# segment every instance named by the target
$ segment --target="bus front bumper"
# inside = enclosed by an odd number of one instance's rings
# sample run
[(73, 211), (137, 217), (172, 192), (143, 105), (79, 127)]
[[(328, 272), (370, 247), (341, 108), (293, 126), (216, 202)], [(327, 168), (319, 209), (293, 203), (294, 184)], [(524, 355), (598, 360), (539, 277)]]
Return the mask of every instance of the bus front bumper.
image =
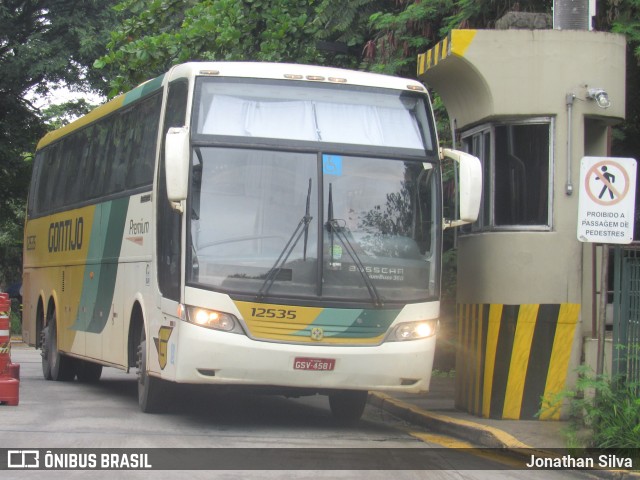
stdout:
[(243, 335), (215, 331), (182, 322), (172, 359), (173, 365), (166, 371), (176, 375), (165, 377), (178, 383), (228, 385), (265, 386), (322, 390), (343, 389), (401, 391), (415, 393), (428, 391), (435, 347), (435, 336), (419, 340), (387, 342), (377, 346), (343, 346), (287, 344), (253, 340)]

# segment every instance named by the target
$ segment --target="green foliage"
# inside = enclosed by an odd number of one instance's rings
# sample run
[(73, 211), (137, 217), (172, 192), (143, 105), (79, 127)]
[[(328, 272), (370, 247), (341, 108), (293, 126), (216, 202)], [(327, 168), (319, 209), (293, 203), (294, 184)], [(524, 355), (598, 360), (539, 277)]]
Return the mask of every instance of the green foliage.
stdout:
[(26, 91), (33, 88), (40, 94), (47, 93), (51, 85), (63, 82), (74, 84), (99, 86), (103, 80), (94, 72), (87, 68), (106, 43), (105, 31), (112, 24), (113, 14), (106, 6), (112, 3), (105, 0), (86, 0), (82, 2), (75, 2), (68, 0), (37, 0), (26, 2), (19, 0), (4, 0), (0, 6), (0, 93), (20, 99)]
[(21, 258), (22, 228), (31, 167), (30, 152), (34, 152), (36, 142), (47, 130), (39, 111), (27, 98), (30, 91), (44, 96), (56, 84), (63, 83), (104, 89), (104, 81), (98, 73), (88, 68), (107, 42), (104, 33), (110, 29), (113, 13), (106, 6), (112, 3), (105, 0), (87, 0), (80, 2), (65, 0), (1, 0), (0, 5), (0, 246), (0, 283), (14, 283), (21, 277)]
[(492, 28), (496, 20), (511, 10), (546, 12), (551, 10), (552, 0), (530, 0), (526, 1), (498, 0), (395, 0), (394, 6), (370, 16), (370, 25), (375, 35), (365, 46), (365, 61), (369, 68), (378, 72), (415, 77), (417, 56), (432, 47), (454, 28)]
[[(115, 8), (123, 18), (121, 26), (112, 33), (108, 46), (108, 53), (94, 62), (94, 67), (102, 70), (112, 78), (110, 96), (128, 89), (145, 80), (161, 73), (177, 63), (198, 60), (236, 60), (308, 63), (324, 63), (327, 55), (316, 48), (316, 41), (336, 38), (356, 20), (354, 7), (345, 8), (351, 14), (336, 23), (331, 13), (330, 2), (317, 0), (205, 0), (197, 2), (192, 0), (123, 0)], [(351, 37), (350, 43), (358, 42)], [(338, 32), (333, 37), (329, 32)]]
[[(352, 0), (345, 2), (334, 0), (323, 0), (316, 6), (313, 33), (320, 41), (327, 40), (332, 44), (337, 52), (332, 56), (325, 51), (325, 64), (357, 69), (361, 64), (362, 57), (372, 34), (370, 23), (370, 17), (381, 12), (388, 11), (395, 2), (388, 0)], [(316, 41), (316, 45), (320, 49), (320, 44)]]
[(379, 12), (370, 17), (370, 25), (376, 36), (367, 43), (364, 51), (365, 61), (371, 70), (388, 74), (398, 74), (415, 77), (417, 54), (425, 51), (437, 42), (441, 26), (447, 13), (452, 7), (454, 2), (450, 0), (435, 0), (427, 2), (407, 0), (401, 0), (396, 2), (395, 8)]
[(415, 77), (416, 54), (426, 51), (450, 31), (461, 26), (480, 28), (491, 27), (497, 19), (509, 10), (550, 11), (552, 0), (458, 0), (353, 0), (348, 2), (333, 0), (122, 0), (114, 7), (121, 25), (111, 33), (107, 54), (95, 61), (94, 66), (111, 79), (111, 96), (128, 89), (167, 70), (171, 65), (190, 60), (223, 60), (286, 61), (354, 67), (363, 59), (362, 67), (374, 71)]
[[(67, 0), (3, 0), (0, 4), (0, 221), (5, 233), (0, 238), (0, 280), (16, 275), (17, 260), (11, 259), (19, 250), (21, 224), (31, 163), (23, 152), (32, 152), (36, 141), (47, 129), (67, 122), (60, 108), (53, 107), (42, 115), (24, 98), (27, 91), (47, 92), (51, 84), (58, 82), (88, 86), (115, 95), (167, 70), (174, 64), (194, 60), (280, 61), (340, 66), (415, 77), (417, 55), (431, 48), (454, 28), (492, 28), (499, 17), (511, 10), (550, 12), (552, 0), (336, 0), (121, 0), (117, 3), (101, 0), (74, 2)], [(606, 0), (598, 4), (598, 29), (626, 34), (630, 46), (627, 85), (636, 85), (640, 76), (640, 0)], [(640, 149), (640, 90), (627, 88), (627, 122), (614, 132), (614, 154), (635, 157)], [(445, 145), (451, 144), (450, 126), (443, 103), (434, 94), (434, 103), (440, 138)]]
[(94, 61), (94, 67), (111, 79), (111, 96), (131, 88), (143, 81), (161, 74), (175, 64), (187, 61), (207, 60), (265, 61), (307, 63), (354, 68), (359, 66), (363, 49), (370, 36), (369, 16), (387, 9), (396, 2), (385, 0), (355, 0), (347, 2), (335, 0), (159, 0), (123, 0), (114, 7), (121, 19), (121, 25), (111, 33), (107, 54)]
[(49, 130), (54, 130), (66, 125), (78, 118), (90, 112), (96, 106), (88, 102), (83, 98), (79, 99), (73, 100), (60, 104), (51, 105), (43, 110), (41, 114), (41, 118)]
[(450, 120), (448, 114), (440, 96), (435, 92), (432, 93), (432, 106), (436, 123), (436, 129), (438, 133), (439, 141), (442, 145), (449, 146), (453, 146), (453, 141)]
[[(615, 1), (611, 0), (603, 3), (598, 10), (598, 16), (597, 20), (599, 28), (603, 30), (608, 30), (626, 35), (628, 45), (628, 50), (626, 66), (626, 115), (627, 121), (620, 125), (615, 126), (613, 130), (613, 155), (618, 156), (636, 158), (640, 149), (640, 90), (634, 87), (640, 83), (640, 0), (625, 0)], [(636, 195), (636, 202), (640, 201)]]
[(553, 0), (468, 0), (460, 0), (455, 3), (455, 7), (452, 14), (446, 18), (446, 23), (442, 33), (447, 33), (454, 28), (495, 28), (495, 22), (507, 13), (513, 11), (533, 12), (542, 13), (551, 13), (553, 4)]
[(22, 325), (21, 322), (19, 313), (12, 310), (10, 314), (10, 334), (12, 335), (16, 335), (21, 334)]
[[(21, 196), (14, 198), (5, 198), (3, 202), (3, 208), (5, 209), (0, 216), (0, 259), (2, 259), (0, 265), (0, 285), (8, 285), (17, 281), (21, 278), (22, 264), (22, 232), (24, 221), (24, 200)], [(31, 158), (26, 158), (22, 161), (22, 165), (18, 164), (15, 166), (21, 166), (21, 173), (17, 175), (15, 171), (10, 175), (0, 166), (0, 171), (5, 178), (11, 176), (21, 180), (23, 184), (28, 177), (30, 170)]]
[(444, 301), (448, 300), (455, 303), (456, 299), (457, 283), (457, 250), (450, 247), (443, 252), (442, 263), (442, 296)]
[(604, 12), (600, 15), (599, 20), (605, 27), (609, 26), (613, 32), (624, 34), (634, 50), (636, 56), (640, 58), (640, 0), (624, 0), (620, 1), (609, 1), (607, 7)]
[[(564, 402), (568, 400), (573, 421), (567, 434), (573, 446), (618, 449), (640, 449), (640, 381), (626, 381), (620, 377), (612, 378), (605, 375), (595, 375), (589, 366), (582, 365), (578, 370), (579, 376), (574, 390), (564, 391), (550, 399), (543, 399), (543, 410), (554, 410), (560, 408)], [(588, 434), (585, 438), (585, 429)]]

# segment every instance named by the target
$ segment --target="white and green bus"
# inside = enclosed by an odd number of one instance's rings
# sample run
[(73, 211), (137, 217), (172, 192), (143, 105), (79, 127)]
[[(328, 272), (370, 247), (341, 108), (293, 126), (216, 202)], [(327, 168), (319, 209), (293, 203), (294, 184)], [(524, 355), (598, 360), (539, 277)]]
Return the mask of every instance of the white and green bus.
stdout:
[[(460, 152), (439, 149), (429, 98), (424, 87), (414, 80), (315, 66), (251, 63), (191, 63), (175, 66), (167, 73), (99, 107), (86, 116), (44, 137), (37, 146), (25, 228), (23, 339), (41, 350), (44, 377), (53, 380), (98, 381), (104, 365), (138, 373), (139, 405), (144, 412), (158, 411), (166, 406), (166, 389), (184, 384), (264, 387), (290, 395), (326, 394), (335, 417), (351, 421), (361, 416), (369, 390), (419, 392), (429, 390), (438, 319), (443, 225), (473, 221), (477, 215), (482, 177), (477, 159)], [(450, 221), (443, 220), (441, 166), (445, 156), (458, 161), (460, 182), (459, 215)]]

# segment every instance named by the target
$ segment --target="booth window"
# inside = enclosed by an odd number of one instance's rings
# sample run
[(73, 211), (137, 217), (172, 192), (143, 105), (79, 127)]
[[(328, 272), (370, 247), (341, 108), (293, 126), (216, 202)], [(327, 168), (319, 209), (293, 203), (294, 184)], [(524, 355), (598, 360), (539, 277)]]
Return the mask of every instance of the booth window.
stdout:
[(552, 119), (536, 119), (525, 121), (492, 123), (484, 125), (462, 134), (462, 141), (464, 150), (480, 158), (483, 165), (483, 191), (482, 206), (478, 221), (471, 227), (472, 231), (507, 229), (547, 229), (551, 226), (550, 211), (551, 158), (552, 152)]

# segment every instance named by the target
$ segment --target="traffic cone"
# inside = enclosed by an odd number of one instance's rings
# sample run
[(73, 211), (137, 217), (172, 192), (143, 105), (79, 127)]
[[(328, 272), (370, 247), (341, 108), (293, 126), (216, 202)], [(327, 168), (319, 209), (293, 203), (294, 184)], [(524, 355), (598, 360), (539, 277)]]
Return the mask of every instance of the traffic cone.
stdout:
[(10, 319), (9, 315), (10, 309), (10, 301), (7, 293), (0, 293), (0, 403), (5, 403), (11, 406), (17, 406), (19, 402), (19, 364), (13, 364), (11, 361), (10, 352), (11, 346), (10, 339)]

